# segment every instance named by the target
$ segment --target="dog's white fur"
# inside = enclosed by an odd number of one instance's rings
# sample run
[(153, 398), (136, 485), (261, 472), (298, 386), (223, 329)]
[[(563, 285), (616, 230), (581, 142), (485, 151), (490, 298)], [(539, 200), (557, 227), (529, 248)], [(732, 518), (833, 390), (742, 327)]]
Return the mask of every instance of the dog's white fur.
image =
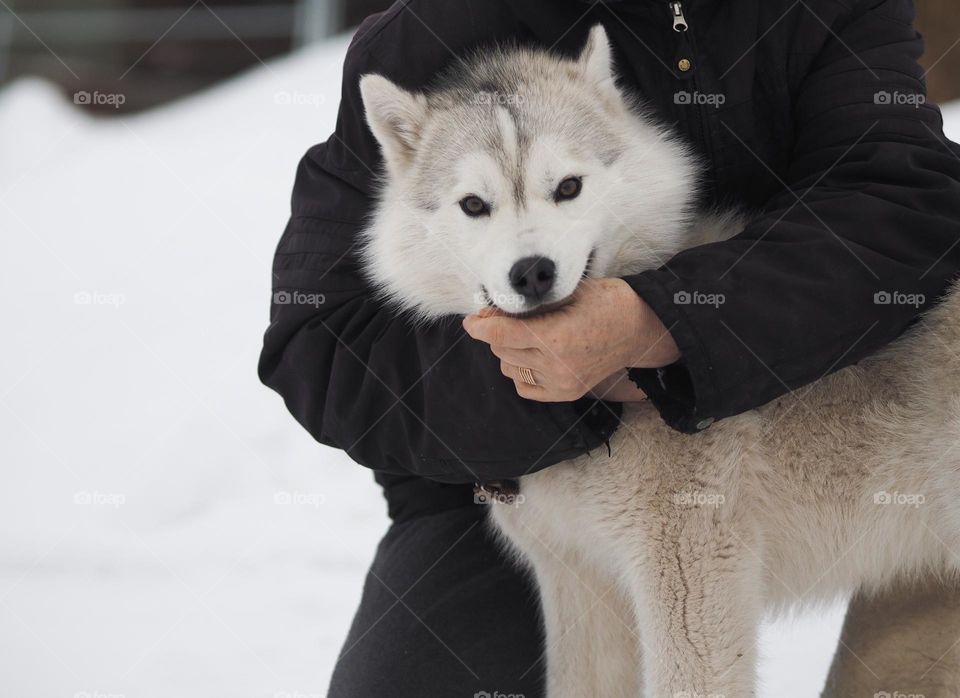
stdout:
[[(548, 693), (553, 698), (755, 694), (758, 621), (769, 609), (827, 600), (858, 590), (869, 593), (895, 581), (955, 574), (960, 540), (960, 356), (960, 296), (951, 294), (916, 328), (878, 355), (739, 417), (729, 418), (692, 437), (669, 429), (649, 403), (627, 405), (609, 455), (594, 453), (521, 478), (522, 504), (495, 504), (492, 519), (522, 559), (531, 566), (540, 588), (547, 636)], [(378, 75), (360, 81), (369, 124), (383, 148), (388, 172), (364, 250), (368, 275), (395, 304), (422, 319), (474, 311), (490, 302), (513, 314), (536, 310), (530, 300), (512, 294), (506, 277), (513, 262), (533, 254), (557, 261), (556, 294), (541, 304), (564, 299), (585, 275), (617, 276), (657, 266), (685, 247), (722, 239), (743, 229), (737, 214), (697, 216), (693, 212), (698, 165), (679, 142), (645, 116), (615, 84), (609, 44), (603, 29), (596, 27), (579, 59), (565, 59), (537, 50), (511, 48), (482, 53), (464, 63), (426, 94), (410, 94)], [(557, 204), (550, 196), (557, 182), (570, 175), (583, 176), (582, 195)], [(492, 203), (489, 217), (468, 218), (456, 203), (471, 193)]]

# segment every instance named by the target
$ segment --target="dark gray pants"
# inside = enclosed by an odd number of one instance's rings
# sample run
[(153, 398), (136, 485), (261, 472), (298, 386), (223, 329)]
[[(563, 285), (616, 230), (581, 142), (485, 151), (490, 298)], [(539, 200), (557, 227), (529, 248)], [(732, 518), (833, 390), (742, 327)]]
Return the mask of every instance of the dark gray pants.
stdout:
[(509, 563), (493, 540), (484, 517), (485, 506), (472, 505), (426, 514), (395, 523), (381, 542), (367, 579), (360, 605), (334, 671), (328, 698), (470, 698), (512, 694), (520, 698), (540, 698), (543, 694), (543, 646), (536, 593), (529, 579)]

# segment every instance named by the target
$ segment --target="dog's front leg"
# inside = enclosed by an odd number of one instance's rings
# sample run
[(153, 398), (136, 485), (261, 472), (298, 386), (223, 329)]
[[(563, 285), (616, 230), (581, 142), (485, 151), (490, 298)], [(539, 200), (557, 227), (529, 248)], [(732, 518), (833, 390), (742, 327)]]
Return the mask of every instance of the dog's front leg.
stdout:
[(639, 642), (633, 610), (624, 591), (614, 578), (577, 556), (543, 548), (530, 555), (540, 591), (545, 633), (548, 698), (637, 698), (640, 694), (640, 665)]
[(682, 698), (698, 696), (745, 698), (755, 695), (756, 661), (756, 642), (762, 610), (762, 569), (758, 536), (747, 527), (723, 521), (701, 509), (686, 516), (663, 522), (661, 534), (638, 542), (639, 553), (631, 562), (631, 579), (644, 652), (645, 695), (660, 698)]
[(561, 524), (567, 519), (556, 512), (571, 511), (572, 504), (550, 487), (551, 474), (544, 472), (525, 480), (523, 487), (525, 502), (517, 507), (494, 504), (493, 521), (532, 569), (538, 585), (545, 633), (544, 661), (547, 679), (547, 697), (552, 698), (638, 698), (640, 689), (640, 668), (639, 645), (633, 608), (623, 586), (598, 564), (595, 555), (589, 559), (576, 544), (593, 539), (590, 535), (578, 536)]

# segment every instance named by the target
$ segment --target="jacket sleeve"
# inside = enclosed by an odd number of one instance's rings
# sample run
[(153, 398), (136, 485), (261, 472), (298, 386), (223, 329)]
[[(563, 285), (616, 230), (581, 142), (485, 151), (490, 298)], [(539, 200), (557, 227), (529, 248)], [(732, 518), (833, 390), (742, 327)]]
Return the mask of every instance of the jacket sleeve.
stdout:
[[(669, 424), (687, 433), (706, 428), (716, 419), (746, 411), (863, 358), (897, 337), (926, 307), (940, 297), (960, 268), (960, 150), (944, 137), (939, 109), (925, 102), (925, 88), (917, 61), (923, 44), (912, 27), (912, 6), (908, 0), (864, 2), (835, 24), (794, 90), (796, 136), (790, 168), (780, 175), (784, 188), (740, 234), (731, 240), (681, 252), (664, 267), (625, 279), (669, 327), (684, 357), (679, 364), (660, 370), (632, 370), (629, 375), (647, 392)], [(715, 304), (684, 303), (695, 294), (714, 294)], [(732, 129), (722, 123), (736, 147), (749, 147)]]
[[(358, 234), (369, 211), (379, 158), (377, 145), (365, 125), (358, 87), (359, 76), (369, 71), (390, 74), (375, 63), (370, 47), (353, 45), (348, 53), (337, 130), (326, 143), (313, 147), (301, 161), (294, 186), (291, 217), (277, 248), (273, 268), (273, 301), (259, 366), (260, 380), (280, 394), (292, 414), (319, 442), (345, 450), (356, 462), (382, 472), (417, 475), (453, 483), (517, 477), (580, 454), (602, 444), (614, 430), (620, 409), (615, 405), (543, 404), (520, 399), (488, 349), (466, 336), (458, 318), (416, 329), (374, 297), (359, 271), (357, 253)], [(374, 33), (362, 27), (357, 36)]]

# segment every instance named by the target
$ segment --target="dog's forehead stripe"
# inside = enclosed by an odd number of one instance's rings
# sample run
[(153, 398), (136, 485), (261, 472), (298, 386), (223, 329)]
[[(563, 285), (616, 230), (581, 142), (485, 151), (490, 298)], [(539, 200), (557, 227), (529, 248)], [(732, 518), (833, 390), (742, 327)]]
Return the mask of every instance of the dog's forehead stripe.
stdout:
[(518, 210), (524, 208), (525, 190), (525, 167), (529, 146), (529, 140), (522, 127), (519, 114), (516, 110), (500, 104), (496, 109), (496, 116), (499, 129), (500, 141), (496, 156), (504, 173), (511, 185), (514, 202)]

